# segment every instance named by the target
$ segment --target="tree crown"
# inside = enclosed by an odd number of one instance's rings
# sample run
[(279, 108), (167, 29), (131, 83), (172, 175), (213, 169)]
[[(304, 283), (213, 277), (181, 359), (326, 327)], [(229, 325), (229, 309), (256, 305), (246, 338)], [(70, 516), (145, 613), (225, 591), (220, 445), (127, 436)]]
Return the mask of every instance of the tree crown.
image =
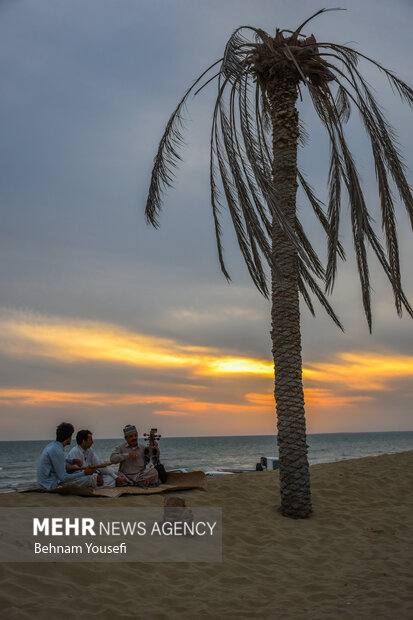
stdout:
[[(346, 258), (339, 240), (340, 220), (343, 188), (347, 193), (350, 205), (353, 239), (365, 313), (371, 331), (370, 283), (366, 244), (370, 244), (392, 286), (397, 313), (401, 315), (403, 306), (413, 318), (413, 311), (402, 289), (395, 217), (394, 185), (413, 225), (413, 198), (398, 145), (396, 133), (385, 117), (371, 89), (358, 68), (359, 59), (366, 60), (386, 75), (394, 91), (413, 108), (413, 90), (391, 71), (356, 50), (344, 45), (316, 41), (314, 35), (305, 36), (300, 33), (309, 20), (330, 9), (321, 9), (293, 31), (276, 30), (275, 37), (250, 26), (238, 27), (228, 40), (223, 56), (199, 76), (185, 94), (169, 119), (155, 158), (146, 208), (147, 221), (157, 227), (162, 206), (163, 190), (173, 184), (174, 170), (180, 160), (179, 149), (183, 142), (183, 109), (190, 94), (197, 94), (213, 80), (217, 80), (218, 91), (213, 113), (210, 146), (210, 171), (211, 201), (220, 266), (226, 278), (230, 279), (224, 262), (221, 235), (220, 212), (227, 203), (242, 254), (255, 285), (267, 297), (268, 291), (265, 264), (276, 270), (271, 251), (271, 221), (275, 218), (297, 249), (299, 290), (313, 315), (314, 310), (309, 291), (315, 295), (336, 323), (342, 327), (325, 295), (333, 290), (337, 268), (337, 257)], [(293, 226), (287, 220), (277, 196), (277, 188), (272, 175), (271, 110), (269, 95), (286, 79), (294, 84), (298, 94), (307, 87), (313, 106), (328, 135), (330, 146), (327, 207), (318, 198), (298, 167), (297, 180), (327, 235), (328, 255), (326, 269), (322, 265), (297, 216)], [(358, 172), (345, 135), (344, 126), (350, 117), (352, 106), (357, 110), (370, 142), (374, 161), (381, 211), (381, 221), (385, 242), (385, 248), (374, 230)], [(304, 143), (304, 133), (301, 128), (299, 142)], [(253, 42), (245, 36), (252, 32)], [(323, 291), (317, 280), (324, 284)]]

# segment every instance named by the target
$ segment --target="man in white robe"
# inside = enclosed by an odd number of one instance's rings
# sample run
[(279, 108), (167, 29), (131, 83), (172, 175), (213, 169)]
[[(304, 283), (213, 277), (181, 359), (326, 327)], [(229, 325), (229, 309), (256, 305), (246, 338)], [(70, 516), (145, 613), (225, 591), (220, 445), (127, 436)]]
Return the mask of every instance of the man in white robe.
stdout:
[[(114, 449), (110, 457), (111, 463), (119, 463), (119, 475), (123, 476), (126, 480), (128, 485), (133, 485), (145, 487), (152, 486), (157, 486), (160, 482), (157, 469), (155, 467), (153, 462), (147, 462), (145, 456), (146, 446), (138, 443), (138, 433), (135, 425), (126, 425), (123, 430), (125, 442)], [(157, 442), (155, 442), (154, 446), (159, 450)]]
[[(93, 438), (92, 433), (88, 430), (80, 430), (76, 436), (77, 445), (71, 449), (68, 455), (68, 459), (80, 459), (82, 463), (82, 466), (95, 466), (105, 462), (96, 453), (92, 447), (93, 443)], [(98, 477), (98, 486), (108, 487), (123, 486), (124, 482), (113, 469), (109, 467), (97, 469)]]

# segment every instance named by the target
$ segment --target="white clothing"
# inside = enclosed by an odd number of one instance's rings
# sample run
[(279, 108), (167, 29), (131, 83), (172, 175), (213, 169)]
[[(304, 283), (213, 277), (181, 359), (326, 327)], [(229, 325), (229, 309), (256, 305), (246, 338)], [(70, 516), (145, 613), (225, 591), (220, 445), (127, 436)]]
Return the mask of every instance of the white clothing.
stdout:
[[(93, 448), (91, 447), (85, 450), (82, 449), (80, 445), (75, 445), (70, 451), (68, 455), (68, 459), (80, 459), (82, 462), (82, 466), (86, 466), (90, 465), (95, 466), (105, 462), (95, 452)], [(99, 468), (98, 472), (103, 476), (103, 487), (116, 487), (116, 479), (118, 475), (113, 469), (109, 467)]]

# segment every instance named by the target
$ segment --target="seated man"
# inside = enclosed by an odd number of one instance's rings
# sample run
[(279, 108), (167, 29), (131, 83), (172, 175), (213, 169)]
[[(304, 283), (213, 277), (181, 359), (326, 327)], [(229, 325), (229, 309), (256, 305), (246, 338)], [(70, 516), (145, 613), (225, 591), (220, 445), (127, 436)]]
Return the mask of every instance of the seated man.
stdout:
[(159, 482), (158, 473), (153, 464), (149, 462), (145, 467), (144, 453), (146, 446), (138, 444), (138, 435), (136, 427), (132, 425), (127, 425), (123, 430), (126, 442), (115, 448), (110, 457), (110, 461), (114, 463), (120, 463), (119, 472), (126, 480), (128, 484), (146, 487), (150, 485), (156, 486)]
[[(79, 430), (76, 436), (77, 445), (72, 448), (68, 454), (68, 458), (74, 460), (79, 460), (81, 466), (95, 466), (104, 462), (96, 453), (92, 447), (93, 443), (93, 438), (92, 433), (88, 430)], [(97, 474), (97, 482), (98, 486), (110, 487), (119, 486), (123, 486), (125, 483), (124, 479), (118, 476), (112, 468), (106, 467), (95, 470)]]
[(77, 486), (96, 487), (97, 481), (97, 476), (92, 468), (88, 468), (79, 472), (73, 473), (67, 473), (66, 468), (66, 461), (64, 451), (64, 446), (70, 445), (71, 439), (74, 429), (72, 425), (68, 423), (61, 423), (56, 430), (56, 440), (48, 444), (44, 449), (39, 459), (37, 471), (37, 481), (39, 486), (49, 490), (56, 488), (60, 485), (74, 484)]

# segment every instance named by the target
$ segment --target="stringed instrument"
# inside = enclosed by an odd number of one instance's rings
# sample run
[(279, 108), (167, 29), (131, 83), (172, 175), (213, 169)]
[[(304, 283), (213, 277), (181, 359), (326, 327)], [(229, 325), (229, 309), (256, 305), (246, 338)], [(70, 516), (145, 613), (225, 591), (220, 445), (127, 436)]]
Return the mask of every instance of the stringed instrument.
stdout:
[(157, 428), (151, 428), (150, 433), (144, 433), (144, 437), (145, 441), (148, 441), (148, 446), (145, 447), (144, 452), (144, 456), (145, 468), (151, 463), (155, 466), (157, 465), (160, 453), (159, 448), (153, 444), (154, 442), (160, 439), (161, 435), (157, 433)]
[(112, 465), (115, 465), (115, 463), (109, 462), (99, 464), (95, 465), (88, 465), (79, 467), (75, 467), (72, 469), (72, 473), (76, 473), (75, 472), (84, 470), (88, 468), (92, 468), (94, 469), (105, 468)]

